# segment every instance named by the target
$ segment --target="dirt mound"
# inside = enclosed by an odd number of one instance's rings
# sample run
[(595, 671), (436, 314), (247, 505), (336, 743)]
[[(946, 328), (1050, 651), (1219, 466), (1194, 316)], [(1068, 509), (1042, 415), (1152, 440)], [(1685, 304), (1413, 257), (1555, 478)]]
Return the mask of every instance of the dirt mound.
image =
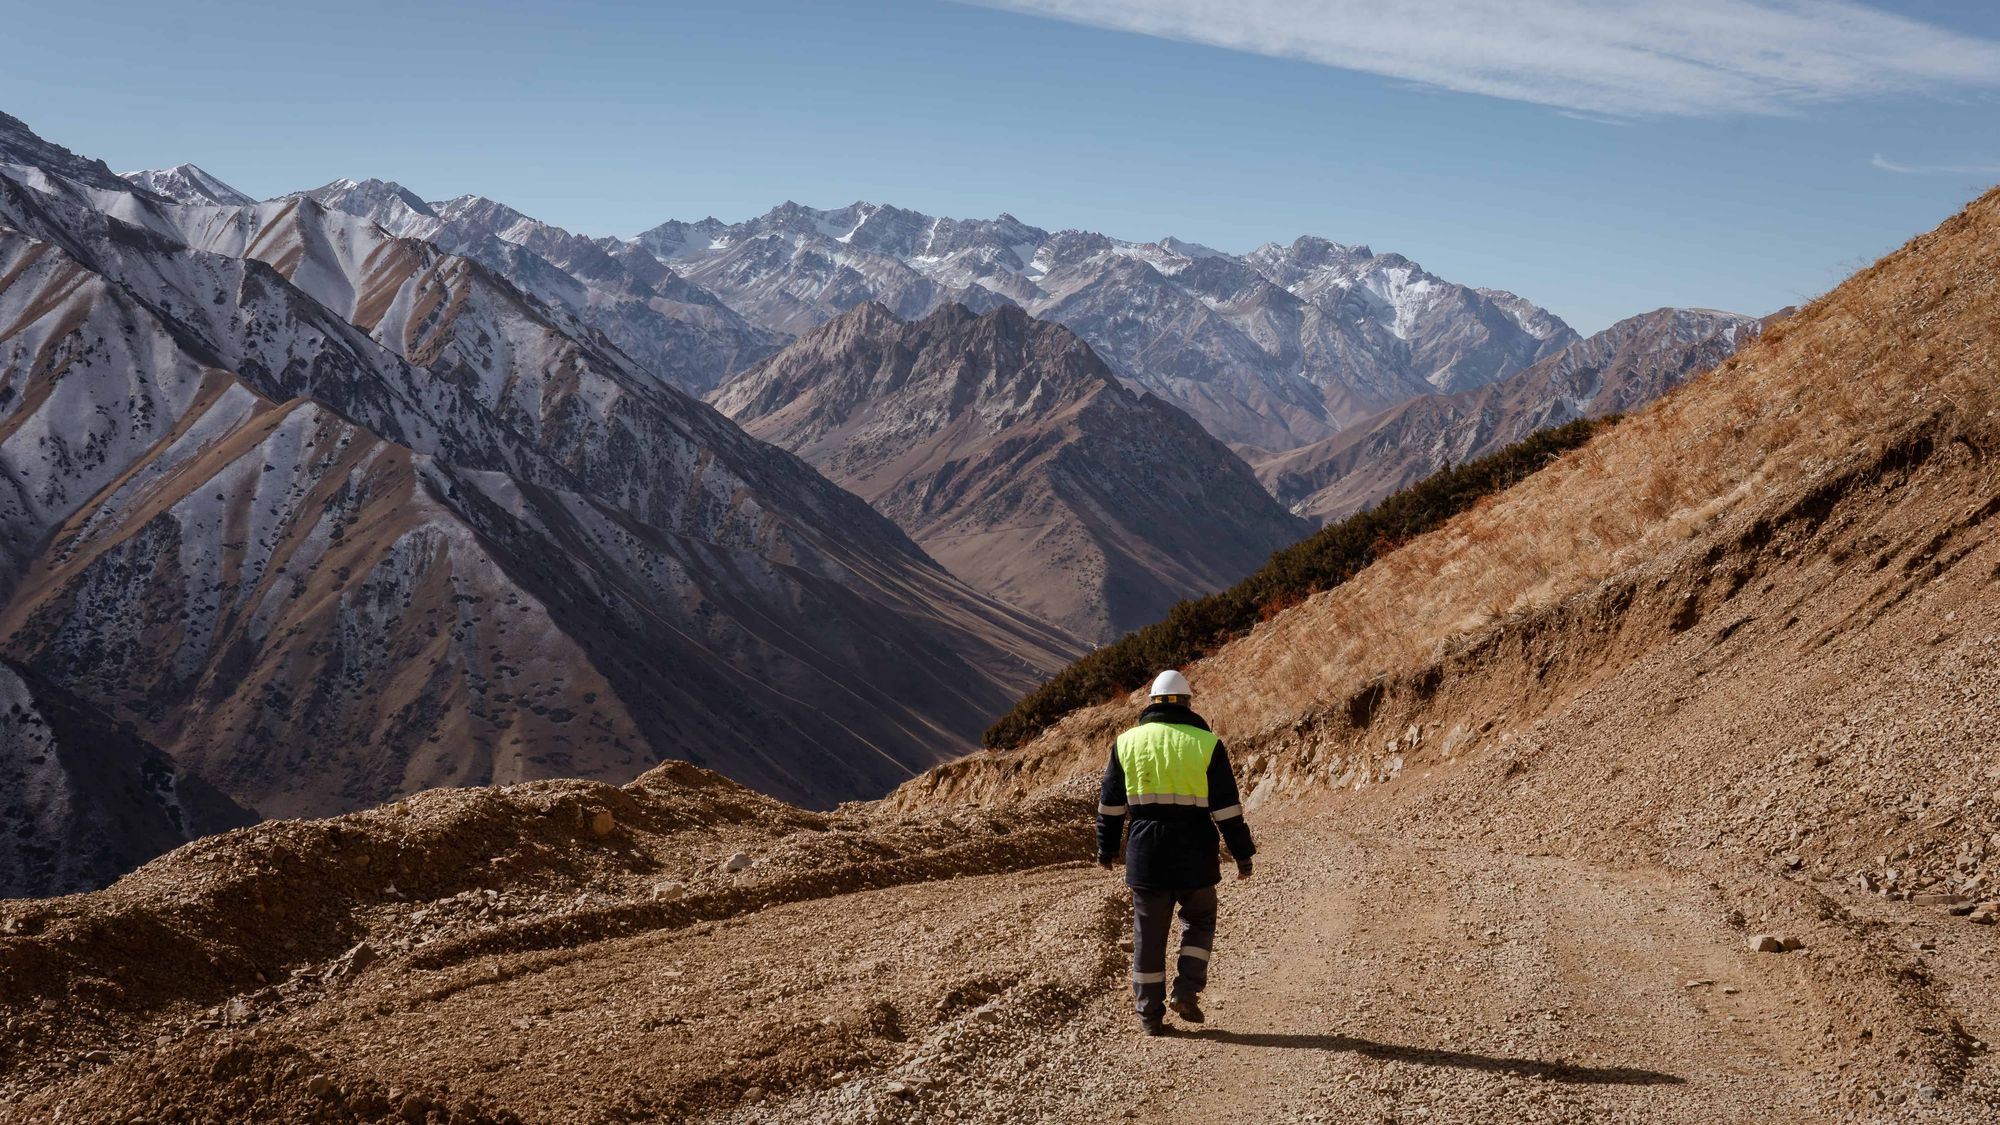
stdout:
[[(861, 805), (828, 815), (800, 811), (692, 766), (671, 762), (624, 787), (554, 780), (493, 789), (434, 791), (370, 812), (315, 822), (270, 822), (184, 847), (94, 895), (0, 903), (0, 987), (9, 1002), (0, 1106), (74, 1076), (89, 1078), (83, 1102), (67, 1091), (52, 1104), (130, 1105), (127, 1094), (187, 1068), (232, 1067), (231, 1088), (266, 1090), (273, 1069), (293, 1075), (338, 1071), (260, 1049), (227, 1064), (212, 1058), (215, 1043), (257, 1037), (274, 1021), (346, 1004), (429, 1004), (573, 959), (577, 950), (613, 938), (712, 928), (779, 904), (1080, 859), (1089, 846), (1073, 828), (1086, 806), (1054, 798), (998, 814), (903, 817)], [(340, 1072), (346, 1100), (315, 1099), (301, 1119), (360, 1120), (398, 1084), (362, 1072)], [(285, 1120), (292, 1111), (288, 1080), (257, 1111)], [(426, 1093), (438, 1107), (458, 1104)]]

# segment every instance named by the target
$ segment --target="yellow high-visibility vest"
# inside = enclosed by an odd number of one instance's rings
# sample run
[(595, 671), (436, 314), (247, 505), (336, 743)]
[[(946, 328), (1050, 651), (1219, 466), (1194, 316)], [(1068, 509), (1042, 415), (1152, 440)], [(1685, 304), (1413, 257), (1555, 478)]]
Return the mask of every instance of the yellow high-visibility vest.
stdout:
[(1117, 756), (1123, 771), (1128, 805), (1171, 804), (1207, 808), (1209, 792), (1207, 770), (1219, 739), (1214, 733), (1191, 725), (1149, 722), (1123, 732), (1117, 739)]

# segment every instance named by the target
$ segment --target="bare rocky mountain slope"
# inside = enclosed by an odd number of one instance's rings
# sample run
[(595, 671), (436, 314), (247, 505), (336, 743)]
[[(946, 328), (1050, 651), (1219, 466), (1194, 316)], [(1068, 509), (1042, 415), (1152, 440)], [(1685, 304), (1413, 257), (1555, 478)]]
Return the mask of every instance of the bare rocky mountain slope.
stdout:
[(269, 815), (328, 814), (429, 787), (563, 775), (625, 780), (667, 756), (700, 761), (812, 805), (877, 793), (972, 742), (996, 708), (1075, 649), (1071, 638), (965, 588), (859, 499), (646, 372), (566, 310), (525, 294), (479, 263), (301, 198), (235, 208), (177, 206), (46, 144), (12, 120), (0, 138), (0, 416), (0, 628), (5, 654), (135, 730), (229, 794)]
[(1621, 321), (1600, 333), (1574, 343), (1503, 380), (1455, 393), (1418, 396), (1355, 424), (1334, 437), (1264, 459), (1255, 466), (1267, 487), (1295, 513), (1326, 523), (1343, 518), (1449, 464), (1462, 464), (1519, 441), (1532, 432), (1584, 417), (1601, 418), (1646, 405), (1698, 372), (1707, 371), (1756, 336), (1765, 321), (1737, 314), (1703, 309), (1664, 308)]
[(1513, 294), (1452, 284), (1400, 256), (1308, 237), (1236, 257), (1174, 238), (1138, 244), (1083, 231), (1046, 232), (1005, 214), (991, 220), (955, 220), (867, 202), (828, 211), (787, 203), (745, 223), (670, 222), (638, 236), (636, 243), (756, 323), (797, 336), (857, 305), (874, 300), (904, 319), (917, 319), (943, 304), (959, 303), (981, 312), (1007, 302), (1072, 329), (1125, 378), (1183, 408), (1217, 437), (1245, 451), (1280, 452), (1331, 436), (1346, 425), (1416, 395), (1470, 388), (1517, 372), (1578, 338), (1560, 319)]
[(1127, 390), (1087, 345), (1067, 330), (1006, 304), (982, 316), (954, 303), (912, 323), (871, 302), (856, 308), (719, 388), (710, 400), (753, 435), (792, 451), (893, 519), (925, 550), (968, 584), (1090, 641), (1107, 641), (1160, 618), (1178, 601), (1228, 586), (1307, 531), (1264, 492), (1246, 465), (1187, 415), (1153, 395)]
[[(1095, 773), (1133, 698), (1080, 711), (1021, 752), (977, 755), (926, 774), (883, 802), (803, 814), (686, 767), (667, 766), (624, 788), (570, 781), (430, 794), (334, 821), (267, 825), (187, 846), (97, 894), (0, 906), (0, 1120), (717, 1122), (1072, 1121), (1988, 1122), (1999, 1098), (2000, 762), (1992, 741), (2000, 684), (1996, 349), (2000, 349), (2000, 191), (1770, 329), (1729, 360), (1521, 484), (1190, 667), (1198, 702), (1232, 746), (1261, 846), (1256, 879), (1226, 886), (1206, 1027), (1141, 1039), (1124, 992), (1123, 886), (1087, 863)], [(1753, 952), (1758, 937), (1787, 938), (1792, 952)]]

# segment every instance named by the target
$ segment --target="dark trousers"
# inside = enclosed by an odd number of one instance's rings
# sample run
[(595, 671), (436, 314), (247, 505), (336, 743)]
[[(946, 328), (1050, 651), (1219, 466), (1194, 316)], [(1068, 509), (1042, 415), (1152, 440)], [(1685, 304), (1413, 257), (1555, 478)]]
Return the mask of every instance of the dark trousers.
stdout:
[(1146, 1019), (1160, 1019), (1164, 1014), (1167, 991), (1165, 964), (1168, 941), (1176, 905), (1180, 914), (1182, 930), (1173, 995), (1192, 999), (1204, 989), (1217, 919), (1218, 900), (1216, 886), (1189, 889), (1133, 889), (1134, 938), (1133, 945), (1132, 978), (1138, 1015)]

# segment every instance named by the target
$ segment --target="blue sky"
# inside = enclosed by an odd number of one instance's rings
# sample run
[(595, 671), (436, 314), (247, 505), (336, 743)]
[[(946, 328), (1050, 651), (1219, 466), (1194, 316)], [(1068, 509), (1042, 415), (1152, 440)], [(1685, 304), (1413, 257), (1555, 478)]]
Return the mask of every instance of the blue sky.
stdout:
[(56, 141), (124, 170), (192, 161), (253, 195), (274, 195), (343, 176), (395, 178), (430, 199), (476, 191), (580, 232), (629, 235), (668, 218), (745, 218), (787, 198), (826, 207), (866, 198), (959, 217), (1009, 212), (1045, 228), (1080, 227), (1143, 240), (1171, 234), (1234, 251), (1307, 233), (1404, 253), (1451, 280), (1517, 290), (1589, 331), (1659, 304), (1707, 305), (1758, 313), (1816, 294), (2000, 180), (2000, 4), (1979, 0), (1862, 5), (1825, 0), (1685, 0), (1670, 6), (1599, 0), (1487, 0), (1438, 15), (1446, 0), (1060, 0), (641, 3), (347, 3), (10, 4), (0, 106)]

